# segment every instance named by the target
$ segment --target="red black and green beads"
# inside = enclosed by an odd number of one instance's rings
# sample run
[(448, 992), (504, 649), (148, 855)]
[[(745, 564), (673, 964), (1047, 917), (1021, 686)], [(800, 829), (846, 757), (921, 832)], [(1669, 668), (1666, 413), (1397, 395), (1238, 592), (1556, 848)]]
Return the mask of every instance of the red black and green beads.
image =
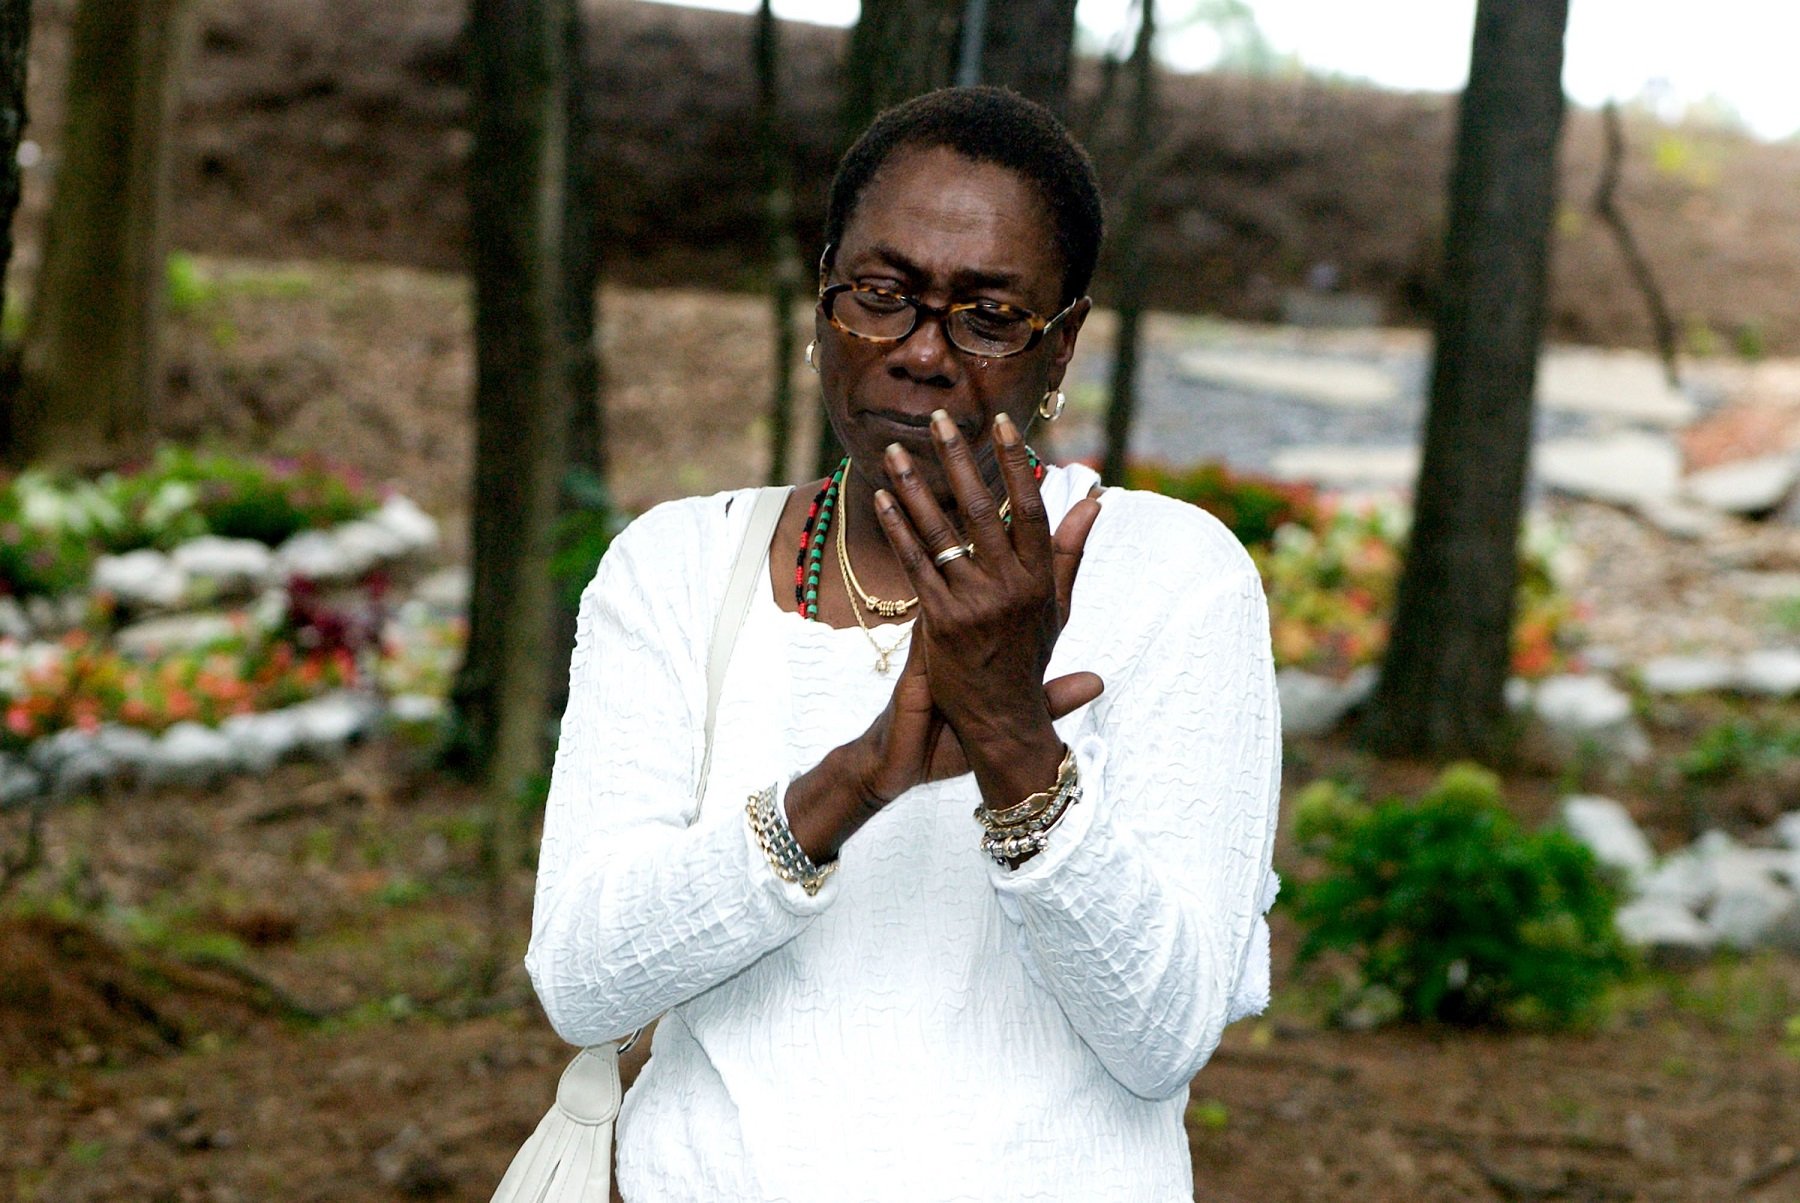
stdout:
[(796, 610), (803, 618), (817, 619), (820, 575), (827, 533), (842, 490), (842, 483), (850, 465), (850, 459), (845, 456), (812, 501), (801, 535), (795, 573), (795, 592)]

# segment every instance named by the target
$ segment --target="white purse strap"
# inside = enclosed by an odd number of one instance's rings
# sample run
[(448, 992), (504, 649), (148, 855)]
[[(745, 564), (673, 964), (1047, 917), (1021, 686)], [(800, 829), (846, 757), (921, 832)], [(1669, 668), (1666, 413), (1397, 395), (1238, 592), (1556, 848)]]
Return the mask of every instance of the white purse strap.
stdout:
[[(565, 1069), (557, 1088), (556, 1101), (512, 1161), (493, 1197), (493, 1203), (606, 1203), (611, 1187), (612, 1131), (622, 1094), (618, 1063), (619, 1052), (630, 1048), (640, 1033), (623, 1040), (583, 1048)], [(791, 490), (782, 486), (758, 489), (743, 540), (737, 551), (709, 646), (703, 756), (695, 792), (696, 816), (709, 782), (718, 705), (731, 656), (755, 590), (766, 586), (765, 555)]]

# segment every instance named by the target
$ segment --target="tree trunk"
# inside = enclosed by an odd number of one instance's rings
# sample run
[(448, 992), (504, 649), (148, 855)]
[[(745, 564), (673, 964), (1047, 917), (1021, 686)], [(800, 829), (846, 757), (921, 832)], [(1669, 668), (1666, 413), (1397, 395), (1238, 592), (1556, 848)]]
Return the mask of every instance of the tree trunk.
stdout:
[[(586, 24), (580, 0), (561, 0), (565, 25), (567, 153), (563, 196), (562, 255), (562, 319), (567, 359), (569, 422), (559, 515), (567, 517), (592, 506), (596, 486), (604, 493), (608, 467), (604, 394), (604, 365), (600, 350), (598, 292), (602, 271), (599, 237), (597, 152), (587, 52)], [(545, 715), (560, 714), (567, 706), (570, 658), (576, 633), (578, 605), (567, 599), (563, 581), (552, 581), (556, 600), (546, 662), (547, 676)]]
[[(31, 9), (30, 0), (0, 0), (0, 318), (4, 315), (5, 284), (13, 249), (12, 224), (19, 203), (21, 184), (17, 152), (27, 121), (26, 90)], [(5, 439), (4, 404), (0, 402), (0, 440)]]
[(1530, 444), (1536, 367), (1544, 317), (1549, 239), (1555, 199), (1556, 155), (1564, 108), (1561, 73), (1568, 0), (1479, 0), (1469, 79), (1462, 101), (1450, 194), (1443, 291), (1436, 327), (1436, 350), (1411, 538), (1386, 659), (1362, 734), (1378, 751), (1446, 757), (1495, 755), (1502, 729), (1518, 568), (1517, 549)]
[(499, 972), (509, 934), (506, 880), (521, 858), (522, 826), (518, 800), (543, 765), (547, 714), (545, 678), (554, 603), (549, 567), (550, 545), (566, 461), (570, 389), (563, 246), (567, 160), (567, 33), (563, 0), (473, 0), (470, 21), (470, 110), (473, 129), (469, 184), (476, 351), (474, 484), (472, 504), (473, 573), (468, 650), (454, 690), (463, 747), (486, 788), (491, 809), (489, 849), (494, 918), (489, 974)]
[(800, 285), (799, 252), (793, 231), (794, 197), (792, 167), (780, 112), (779, 63), (779, 31), (770, 0), (762, 0), (757, 17), (754, 52), (754, 67), (757, 84), (757, 126), (765, 188), (773, 336), (773, 382), (771, 394), (768, 485), (787, 484), (793, 420), (793, 364), (797, 339), (793, 312)]
[(988, 0), (981, 57), (981, 81), (1005, 86), (1051, 109), (1059, 118), (1068, 121), (1069, 88), (1075, 27), (1075, 0)]
[(62, 154), (46, 228), (44, 254), (25, 335), (9, 456), (15, 462), (49, 462), (91, 467), (146, 454), (161, 384), (160, 323), (166, 276), (166, 231), (171, 135), (188, 24), (186, 0), (81, 0), (73, 19)]
[(1130, 62), (1134, 89), (1129, 136), (1128, 174), (1113, 234), (1113, 251), (1118, 261), (1117, 324), (1102, 476), (1109, 484), (1126, 484), (1130, 437), (1137, 403), (1137, 369), (1147, 276), (1147, 257), (1143, 234), (1149, 191), (1157, 173), (1152, 170), (1151, 154), (1156, 114), (1154, 59), (1155, 0), (1139, 0), (1140, 21)]

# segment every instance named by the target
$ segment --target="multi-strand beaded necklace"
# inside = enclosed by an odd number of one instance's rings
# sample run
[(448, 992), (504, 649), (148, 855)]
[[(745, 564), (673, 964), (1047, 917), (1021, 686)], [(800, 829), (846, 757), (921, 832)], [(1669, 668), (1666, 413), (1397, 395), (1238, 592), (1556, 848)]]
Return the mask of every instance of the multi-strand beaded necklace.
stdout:
[[(795, 592), (796, 612), (808, 620), (817, 620), (820, 578), (827, 538), (841, 497), (842, 486), (851, 462), (846, 456), (829, 477), (812, 501), (801, 533), (795, 571)], [(1036, 453), (1027, 449), (1034, 479), (1041, 483), (1046, 470)], [(1010, 513), (1003, 510), (1003, 517), (1010, 526)]]

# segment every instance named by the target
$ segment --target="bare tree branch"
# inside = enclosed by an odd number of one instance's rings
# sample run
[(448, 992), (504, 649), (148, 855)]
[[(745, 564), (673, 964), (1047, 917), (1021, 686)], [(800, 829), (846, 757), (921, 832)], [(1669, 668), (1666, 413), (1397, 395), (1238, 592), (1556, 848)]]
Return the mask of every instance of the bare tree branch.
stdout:
[(1649, 309), (1656, 341), (1669, 386), (1679, 388), (1677, 336), (1674, 322), (1663, 294), (1617, 202), (1616, 193), (1620, 181), (1625, 149), (1623, 125), (1616, 102), (1609, 99), (1602, 111), (1606, 140), (1606, 152), (1599, 184), (1593, 204), (1594, 213), (1607, 225), (1619, 247), (1634, 282)]

